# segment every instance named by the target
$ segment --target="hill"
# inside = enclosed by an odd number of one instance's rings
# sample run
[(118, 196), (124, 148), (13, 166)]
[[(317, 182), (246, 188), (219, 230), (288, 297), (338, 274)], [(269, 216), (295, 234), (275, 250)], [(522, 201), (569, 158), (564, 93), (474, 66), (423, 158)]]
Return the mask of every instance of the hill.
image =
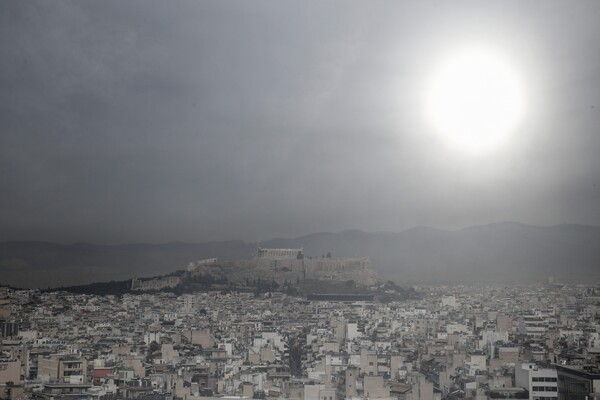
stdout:
[(399, 233), (350, 231), (335, 233), (317, 233), (291, 239), (279, 238), (260, 243), (248, 243), (236, 241), (201, 243), (134, 244), (113, 246), (100, 246), (82, 243), (70, 245), (36, 242), (0, 242), (0, 283), (23, 287), (47, 287), (126, 279), (136, 276), (149, 276), (165, 274), (184, 268), (190, 261), (210, 257), (218, 257), (223, 260), (249, 259), (258, 247), (304, 247), (306, 256), (320, 257), (330, 252), (335, 257), (369, 257), (380, 277), (403, 283), (500, 282), (504, 283), (545, 281), (549, 274), (564, 282), (587, 282), (600, 280), (600, 227), (580, 225), (562, 225), (547, 227), (533, 226), (510, 222), (502, 222), (450, 231), (424, 227), (410, 229)]

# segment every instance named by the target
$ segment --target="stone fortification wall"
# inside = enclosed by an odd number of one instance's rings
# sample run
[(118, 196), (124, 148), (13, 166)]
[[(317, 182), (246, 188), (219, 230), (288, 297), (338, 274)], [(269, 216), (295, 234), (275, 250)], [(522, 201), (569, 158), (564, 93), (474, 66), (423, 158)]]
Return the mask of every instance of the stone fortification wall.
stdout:
[(323, 258), (319, 259), (311, 259), (305, 260), (305, 266), (306, 276), (314, 279), (344, 281), (353, 280), (358, 283), (364, 285), (371, 285), (377, 283), (376, 275), (369, 258), (354, 258), (338, 259)]
[(343, 281), (353, 280), (357, 283), (363, 285), (371, 285), (377, 282), (375, 272), (369, 259), (365, 258), (332, 259), (328, 258), (299, 260), (295, 259), (280, 259), (257, 258), (250, 260), (242, 260), (221, 262), (217, 265), (199, 265), (193, 272), (201, 274), (209, 274), (215, 276), (226, 276), (229, 281), (241, 283), (258, 279), (269, 281), (274, 280), (280, 284), (286, 281), (293, 283), (307, 279)]

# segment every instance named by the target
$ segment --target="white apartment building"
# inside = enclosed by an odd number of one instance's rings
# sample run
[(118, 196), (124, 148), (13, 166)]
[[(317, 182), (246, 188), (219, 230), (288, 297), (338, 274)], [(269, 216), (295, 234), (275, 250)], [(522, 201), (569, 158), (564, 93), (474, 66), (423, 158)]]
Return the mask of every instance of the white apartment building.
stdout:
[(534, 363), (522, 363), (515, 366), (515, 385), (518, 387), (523, 387), (529, 391), (529, 400), (551, 400), (558, 399), (557, 371), (552, 368), (543, 368)]

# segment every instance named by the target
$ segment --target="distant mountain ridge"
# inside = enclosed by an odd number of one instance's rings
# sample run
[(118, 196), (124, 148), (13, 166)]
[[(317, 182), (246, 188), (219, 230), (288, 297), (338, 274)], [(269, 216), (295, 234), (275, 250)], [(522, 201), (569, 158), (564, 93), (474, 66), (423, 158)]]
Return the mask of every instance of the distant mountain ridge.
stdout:
[(370, 257), (377, 272), (384, 279), (392, 279), (401, 284), (414, 283), (500, 282), (504, 283), (545, 281), (549, 275), (566, 282), (592, 282), (600, 280), (600, 227), (571, 224), (543, 227), (510, 222), (499, 222), (452, 231), (426, 227), (416, 227), (398, 233), (384, 232), (369, 233), (357, 230), (315, 233), (296, 238), (278, 238), (258, 243), (231, 241), (201, 243), (131, 244), (109, 246), (80, 243), (65, 245), (42, 242), (0, 242), (0, 283), (24, 287), (51, 287), (165, 274), (185, 267), (192, 260), (215, 257), (225, 260), (246, 259), (252, 257), (258, 246), (267, 247), (304, 248), (307, 256), (319, 257), (330, 252), (335, 257)]
[(451, 231), (425, 227), (412, 228), (398, 233), (366, 233), (358, 231), (348, 231), (335, 234), (314, 234), (295, 239), (276, 239), (267, 243), (274, 246), (303, 246), (318, 254), (331, 250), (334, 255), (362, 253), (369, 256), (380, 275), (401, 282), (516, 282), (528, 282), (545, 281), (549, 275), (564, 281), (596, 281), (600, 279), (600, 227), (573, 224), (547, 227), (541, 227), (509, 222), (502, 222)]

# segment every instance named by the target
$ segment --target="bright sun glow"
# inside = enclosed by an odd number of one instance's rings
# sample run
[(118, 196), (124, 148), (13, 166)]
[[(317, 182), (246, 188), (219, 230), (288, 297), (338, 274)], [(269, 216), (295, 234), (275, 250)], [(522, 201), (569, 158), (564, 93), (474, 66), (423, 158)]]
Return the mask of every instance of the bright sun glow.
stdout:
[(425, 106), (427, 119), (432, 123), (434, 128), (450, 146), (476, 153), (485, 152), (496, 148), (508, 139), (510, 133), (514, 131), (523, 111), (523, 97), (522, 88), (517, 75), (508, 63), (496, 54), (480, 50), (469, 50), (458, 53), (446, 61), (434, 75), (426, 92)]

